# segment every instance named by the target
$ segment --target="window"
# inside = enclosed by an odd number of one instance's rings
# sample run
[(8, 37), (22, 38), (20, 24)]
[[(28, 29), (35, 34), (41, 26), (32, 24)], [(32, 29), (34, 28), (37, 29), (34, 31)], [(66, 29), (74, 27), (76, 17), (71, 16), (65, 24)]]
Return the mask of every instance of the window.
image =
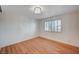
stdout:
[(51, 31), (51, 21), (47, 21), (46, 23), (45, 21), (45, 31)]
[(45, 31), (57, 32), (61, 32), (61, 20), (52, 20), (48, 21), (45, 21)]

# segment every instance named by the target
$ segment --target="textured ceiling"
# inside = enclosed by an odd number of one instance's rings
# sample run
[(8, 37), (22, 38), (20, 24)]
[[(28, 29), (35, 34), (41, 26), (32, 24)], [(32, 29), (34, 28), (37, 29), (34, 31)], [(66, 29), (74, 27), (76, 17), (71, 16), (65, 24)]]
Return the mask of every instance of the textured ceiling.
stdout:
[(40, 6), (42, 9), (42, 14), (36, 15), (35, 13), (34, 15), (33, 8), (36, 6), (32, 5), (3, 5), (1, 6), (4, 13), (5, 12), (14, 13), (23, 14), (28, 17), (33, 19), (37, 19), (44, 18), (52, 16), (64, 14), (70, 12), (74, 11), (79, 10), (79, 6), (77, 5), (40, 5)]

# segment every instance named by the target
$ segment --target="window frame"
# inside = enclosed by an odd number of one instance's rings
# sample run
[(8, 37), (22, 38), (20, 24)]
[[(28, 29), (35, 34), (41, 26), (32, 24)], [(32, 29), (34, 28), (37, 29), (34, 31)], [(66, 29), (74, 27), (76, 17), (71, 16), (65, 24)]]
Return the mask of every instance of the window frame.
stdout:
[[(53, 19), (53, 20), (46, 20), (46, 21), (44, 21), (44, 30), (45, 32), (55, 32), (55, 33), (61, 33), (62, 32), (62, 19), (60, 19), (58, 18), (58, 19)], [(51, 21), (51, 30), (50, 31), (45, 30), (45, 22)], [(53, 28), (52, 28), (52, 21), (54, 21), (57, 20), (57, 31), (55, 31), (55, 24), (54, 24), (54, 31), (52, 31)], [(60, 26), (61, 26), (61, 30), (59, 32), (58, 27), (60, 27), (58, 26), (58, 20), (61, 20), (61, 25)], [(56, 23), (54, 22), (54, 23)]]

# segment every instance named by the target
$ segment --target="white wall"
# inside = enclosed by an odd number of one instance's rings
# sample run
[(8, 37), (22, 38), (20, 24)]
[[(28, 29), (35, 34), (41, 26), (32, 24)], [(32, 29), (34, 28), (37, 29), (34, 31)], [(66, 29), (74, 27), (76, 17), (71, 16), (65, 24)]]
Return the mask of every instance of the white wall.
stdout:
[(9, 10), (9, 8), (4, 6), (2, 6), (6, 8), (3, 8), (3, 12), (0, 16), (0, 47), (2, 47), (12, 44), (25, 40), (38, 36), (38, 27), (37, 24), (38, 26), (38, 21), (27, 17), (27, 15), (23, 14), (22, 15), (23, 10), (21, 13), (16, 11), (16, 9), (13, 11)]
[[(46, 19), (41, 21), (41, 26), (40, 24), (41, 28), (40, 26), (41, 29), (40, 36), (46, 37), (54, 40), (62, 42), (68, 44), (73, 45), (79, 47), (79, 11), (75, 11), (77, 12), (73, 12), (71, 13), (65, 14), (58, 16), (57, 16), (54, 18), (58, 18), (62, 20), (62, 32), (60, 33), (46, 32), (44, 30), (44, 22)], [(47, 20), (49, 20), (48, 18)], [(52, 19), (52, 18), (51, 17), (51, 19)]]

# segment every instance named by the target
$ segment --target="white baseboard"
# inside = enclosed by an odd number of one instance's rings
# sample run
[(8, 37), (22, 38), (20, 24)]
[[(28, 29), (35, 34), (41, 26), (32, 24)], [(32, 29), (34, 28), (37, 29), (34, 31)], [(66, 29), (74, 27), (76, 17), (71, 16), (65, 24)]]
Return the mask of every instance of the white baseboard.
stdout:
[(15, 42), (12, 42), (8, 44), (0, 46), (0, 48), (1, 48), (12, 45), (23, 41), (29, 40), (40, 36), (37, 35), (36, 36), (32, 36), (27, 38), (26, 37), (23, 39), (19, 40)]
[(59, 42), (66, 44), (77, 47), (79, 48), (79, 46), (74, 44), (70, 43), (60, 40), (56, 39), (57, 38), (53, 38), (46, 36), (41, 35), (39, 36), (47, 39), (52, 40)]

